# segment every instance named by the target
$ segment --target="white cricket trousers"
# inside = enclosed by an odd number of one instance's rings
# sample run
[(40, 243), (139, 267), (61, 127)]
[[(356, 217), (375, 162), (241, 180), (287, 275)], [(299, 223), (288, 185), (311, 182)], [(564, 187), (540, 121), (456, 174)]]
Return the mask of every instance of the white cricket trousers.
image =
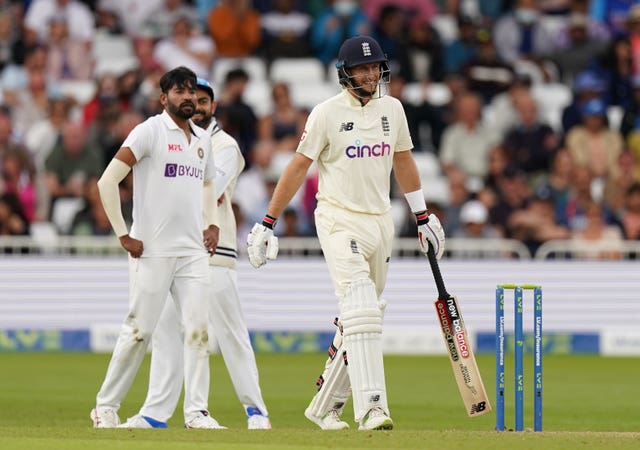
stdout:
[(209, 376), (208, 354), (207, 315), (202, 313), (208, 309), (206, 299), (209, 288), (208, 257), (204, 255), (177, 257), (153, 257), (129, 258), (130, 292), (129, 312), (122, 325), (103, 384), (97, 396), (97, 407), (105, 406), (118, 409), (133, 382), (170, 293), (179, 312), (186, 337), (183, 347), (184, 355), (184, 364), (179, 368), (185, 381), (185, 399), (184, 406), (185, 420), (189, 420), (201, 411), (208, 408)]
[[(209, 336), (215, 336), (237, 395), (245, 411), (247, 407), (252, 406), (259, 408), (263, 415), (267, 416), (268, 412), (261, 393), (256, 362), (238, 295), (236, 270), (224, 267), (209, 266), (210, 286), (208, 297), (209, 315)], [(172, 415), (178, 402), (182, 385), (182, 376), (181, 365), (183, 348), (180, 344), (184, 336), (177, 320), (177, 312), (172, 302), (167, 302), (153, 339), (149, 386), (147, 397), (139, 413), (165, 423)]]

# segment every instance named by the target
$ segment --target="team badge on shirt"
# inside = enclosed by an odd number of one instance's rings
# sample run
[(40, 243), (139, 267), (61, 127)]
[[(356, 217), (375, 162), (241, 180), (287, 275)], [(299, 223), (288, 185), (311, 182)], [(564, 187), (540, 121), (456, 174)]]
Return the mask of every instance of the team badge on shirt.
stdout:
[(382, 116), (381, 119), (382, 130), (385, 136), (389, 136), (390, 128), (389, 121), (387, 117), (388, 116)]
[(198, 148), (197, 151), (197, 153), (200, 159), (203, 159), (204, 155), (204, 150), (202, 148)]

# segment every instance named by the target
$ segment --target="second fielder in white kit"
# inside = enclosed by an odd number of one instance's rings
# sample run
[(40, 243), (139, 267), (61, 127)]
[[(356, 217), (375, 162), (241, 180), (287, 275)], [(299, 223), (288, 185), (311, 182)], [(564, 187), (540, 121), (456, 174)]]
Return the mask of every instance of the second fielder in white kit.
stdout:
[[(214, 179), (216, 173), (209, 135), (190, 120), (195, 110), (197, 76), (187, 67), (179, 67), (164, 74), (160, 80), (160, 99), (165, 111), (148, 119), (134, 128), (105, 170), (98, 183), (101, 199), (110, 222), (123, 247), (129, 254), (130, 299), (128, 313), (122, 325), (105, 378), (96, 398), (96, 407), (89, 413), (95, 428), (115, 428), (119, 423), (118, 409), (135, 378), (170, 292), (176, 304), (185, 332), (183, 363), (177, 368), (185, 375), (184, 419), (186, 428), (214, 428), (219, 425), (208, 414), (209, 376), (207, 318), (202, 313), (207, 307), (209, 284), (207, 269), (207, 251), (214, 250), (218, 237), (217, 208), (208, 208), (203, 224), (203, 201), (215, 204), (216, 198)], [(133, 225), (129, 233), (122, 214), (118, 185), (133, 170)]]
[(390, 208), (390, 173), (393, 168), (396, 179), (417, 219), (419, 244), (425, 254), (430, 242), (439, 259), (444, 251), (444, 233), (437, 217), (428, 214), (418, 172), (411, 151), (413, 147), (404, 111), (399, 100), (383, 94), (390, 76), (387, 58), (376, 41), (367, 35), (346, 39), (340, 49), (336, 66), (343, 91), (315, 107), (310, 114), (295, 155), (285, 170), (276, 187), (262, 224), (255, 224), (248, 237), (248, 252), (251, 264), (258, 268), (277, 256), (277, 239), (272, 235), (275, 222), (304, 180), (313, 161), (317, 162), (319, 174), (318, 203), (315, 214), (317, 232), (339, 302), (340, 323), (316, 394), (304, 415), (323, 429), (339, 430), (350, 426), (339, 417), (349, 396), (353, 396), (354, 417), (361, 430), (393, 429), (387, 401), (382, 349), (382, 319), (384, 306), (379, 297), (385, 286), (394, 232)]
[[(211, 146), (216, 165), (215, 187), (220, 196), (218, 200), (218, 221), (221, 225), (219, 240), (215, 253), (209, 259), (209, 270), (211, 285), (207, 299), (209, 303), (209, 336), (216, 336), (223, 357), (238, 397), (247, 416), (248, 429), (271, 429), (268, 412), (261, 393), (256, 362), (238, 296), (236, 267), (237, 255), (237, 244), (236, 223), (231, 203), (237, 178), (246, 164), (236, 141), (219, 127), (213, 115), (216, 107), (213, 90), (206, 80), (198, 78), (196, 89), (196, 109), (192, 119), (195, 124), (206, 130), (211, 139)], [(183, 356), (182, 335), (179, 325), (179, 317), (173, 302), (168, 301), (153, 336), (149, 387), (146, 399), (138, 414), (128, 419), (121, 427), (132, 428), (166, 428), (168, 419), (172, 416), (179, 399), (183, 378), (181, 369)]]

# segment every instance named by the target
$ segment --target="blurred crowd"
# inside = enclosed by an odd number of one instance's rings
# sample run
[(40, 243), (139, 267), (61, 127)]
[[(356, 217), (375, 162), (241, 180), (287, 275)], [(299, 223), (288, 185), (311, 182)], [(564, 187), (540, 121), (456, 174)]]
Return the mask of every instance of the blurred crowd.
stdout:
[[(440, 216), (448, 236), (475, 238), (505, 237), (523, 241), (533, 252), (547, 240), (609, 241), (640, 240), (640, 5), (632, 1), (590, 0), (93, 0), (0, 1), (0, 235), (29, 235), (46, 223), (63, 235), (109, 235), (111, 230), (97, 194), (96, 181), (129, 132), (145, 118), (160, 112), (158, 79), (166, 71), (183, 64), (214, 83), (219, 124), (238, 141), (248, 164), (237, 185), (235, 204), (241, 236), (265, 209), (277, 180), (295, 149), (311, 106), (339, 89), (333, 65), (342, 40), (357, 34), (374, 35), (390, 59), (392, 74), (388, 92), (402, 101), (406, 111), (429, 208)], [(313, 213), (317, 180), (313, 170), (277, 225), (276, 233), (282, 236), (314, 235)], [(414, 236), (415, 227), (401, 194), (396, 188), (392, 200), (398, 236)], [(129, 221), (132, 195), (129, 178), (121, 186), (122, 203)], [(310, 61), (322, 67), (322, 79), (314, 79), (301, 68)], [(273, 76), (283, 68), (286, 76)]]

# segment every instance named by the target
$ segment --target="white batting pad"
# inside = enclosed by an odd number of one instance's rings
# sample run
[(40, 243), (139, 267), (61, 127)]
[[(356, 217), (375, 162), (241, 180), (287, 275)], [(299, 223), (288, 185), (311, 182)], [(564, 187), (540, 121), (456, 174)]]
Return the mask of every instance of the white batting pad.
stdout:
[(352, 388), (354, 407), (354, 419), (359, 422), (372, 407), (380, 407), (389, 415), (387, 403), (382, 348), (382, 312), (379, 305), (375, 287), (372, 281), (368, 279), (360, 279), (353, 282), (347, 289), (341, 304), (341, 318), (343, 326), (343, 337), (348, 356), (348, 370)]
[(339, 326), (335, 334), (330, 352), (330, 356), (325, 363), (325, 368), (321, 376), (323, 381), (321, 386), (309, 406), (310, 413), (317, 417), (321, 418), (325, 416), (331, 409), (335, 409), (341, 412), (351, 393), (348, 373), (342, 334)]

